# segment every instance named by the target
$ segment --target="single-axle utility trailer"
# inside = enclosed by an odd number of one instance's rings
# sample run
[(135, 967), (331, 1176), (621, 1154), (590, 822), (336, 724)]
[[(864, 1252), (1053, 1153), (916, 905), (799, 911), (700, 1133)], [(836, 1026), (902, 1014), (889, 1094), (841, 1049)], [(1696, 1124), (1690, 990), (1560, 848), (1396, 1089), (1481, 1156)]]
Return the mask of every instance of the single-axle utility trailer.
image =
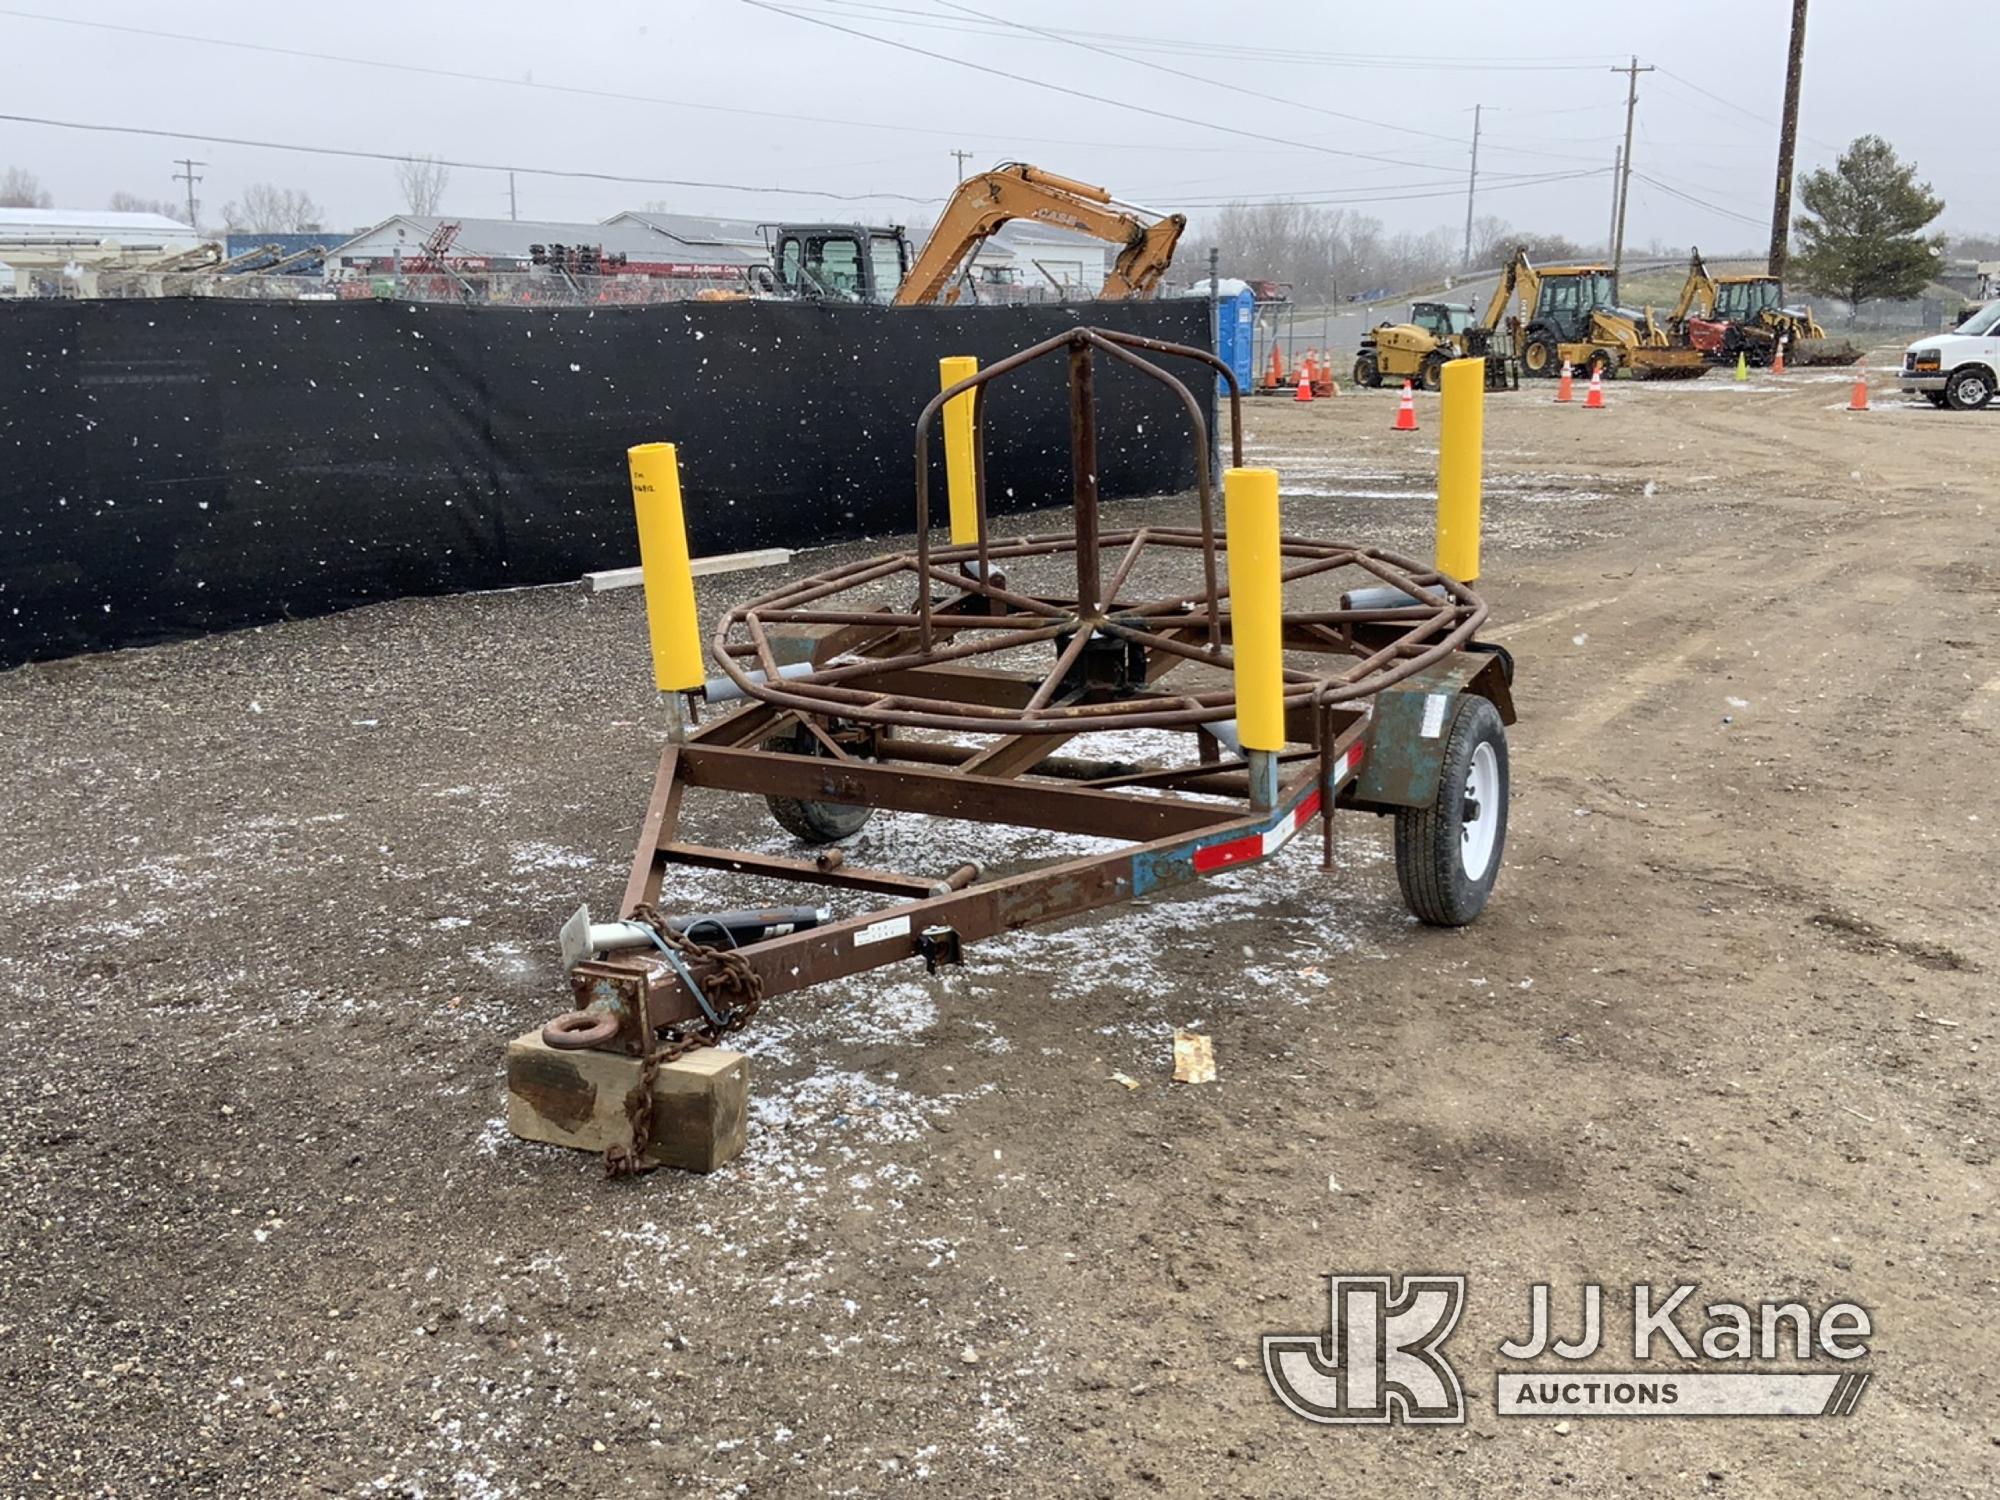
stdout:
[[(917, 421), (915, 550), (830, 569), (728, 610), (715, 629), (708, 654), (719, 675), (685, 706), (712, 712), (684, 729), (661, 758), (617, 922), (591, 923), (581, 911), (564, 930), (574, 1009), (548, 1024), (542, 1039), (556, 1049), (603, 1049), (656, 1061), (738, 1027), (764, 998), (919, 958), (931, 967), (958, 962), (967, 943), (1197, 883), (1207, 876), (1271, 857), (1317, 818), (1331, 860), (1337, 807), (1396, 818), (1396, 858), (1404, 898), (1422, 920), (1439, 926), (1469, 923), (1483, 908), (1500, 866), (1508, 810), (1506, 726), (1514, 718), (1506, 651), (1476, 639), (1488, 608), (1467, 586), (1427, 566), (1369, 546), (1279, 534), (1270, 472), (1243, 470), (1236, 382), (1207, 352), (1085, 326), (1018, 352), (943, 390)], [(987, 525), (982, 454), (987, 388), (1037, 359), (1067, 359), (1072, 436), (1072, 530), (1058, 535), (995, 536)], [(1098, 362), (1165, 384), (1177, 393), (1194, 434), (1198, 479), (1198, 525), (1103, 528), (1096, 482)], [(879, 809), (1124, 842), (1009, 873), (969, 863), (917, 873), (860, 867), (839, 846)], [(886, 899), (837, 921), (811, 906), (673, 916), (671, 872), (678, 865), (848, 890)], [(1218, 527), (1201, 402), (1148, 354), (1212, 366), (1230, 384), (1230, 533), (1238, 532), (1236, 481), (1268, 476), (1268, 544), (1225, 532)], [(929, 535), (929, 431), (948, 401), (971, 403), (971, 540), (936, 546)], [(784, 856), (689, 841), (680, 815), (690, 787), (765, 798), (772, 816), (808, 848)], [(1143, 729), (1148, 764), (1064, 754), (1076, 742)], [(1248, 702), (1238, 703), (1250, 655), (1264, 649), (1268, 663), (1267, 726), (1253, 738)], [(1266, 571), (1253, 643), (1249, 576)]]

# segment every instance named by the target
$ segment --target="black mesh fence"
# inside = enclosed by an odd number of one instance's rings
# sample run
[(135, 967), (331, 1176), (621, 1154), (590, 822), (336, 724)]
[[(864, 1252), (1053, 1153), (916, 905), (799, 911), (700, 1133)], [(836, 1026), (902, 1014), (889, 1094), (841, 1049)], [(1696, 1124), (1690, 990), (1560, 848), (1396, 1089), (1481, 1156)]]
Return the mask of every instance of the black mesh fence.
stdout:
[[(695, 553), (806, 545), (913, 527), (913, 419), (937, 388), (939, 356), (970, 353), (988, 361), (1083, 321), (1207, 347), (1208, 304), (1201, 300), (1044, 307), (901, 309), (770, 302), (688, 303), (652, 307), (499, 309), (388, 302), (265, 303), (173, 298), (153, 301), (49, 301), (0, 306), (0, 665), (304, 616), (394, 597), (554, 582), (637, 561), (623, 451), (641, 440), (678, 443)], [(1059, 357), (1022, 373), (996, 393), (989, 410), (988, 491), (998, 510), (1064, 503), (1068, 487), (1068, 417)], [(1193, 443), (1171, 392), (1107, 364), (1100, 374), (1100, 484), (1106, 497), (1173, 491), (1194, 483)], [(1174, 372), (1205, 398), (1210, 377), (1182, 360)]]

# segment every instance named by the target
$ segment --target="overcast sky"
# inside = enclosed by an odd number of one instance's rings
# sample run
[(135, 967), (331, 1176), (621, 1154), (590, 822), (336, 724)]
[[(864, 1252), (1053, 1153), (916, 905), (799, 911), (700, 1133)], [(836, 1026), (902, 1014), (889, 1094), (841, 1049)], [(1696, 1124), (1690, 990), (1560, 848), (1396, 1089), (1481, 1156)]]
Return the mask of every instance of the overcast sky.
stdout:
[[(521, 218), (594, 220), (654, 200), (681, 211), (755, 219), (836, 217), (925, 223), (958, 174), (951, 150), (970, 150), (973, 168), (1018, 158), (1108, 186), (1122, 198), (1197, 218), (1229, 198), (1284, 195), (1343, 202), (1402, 230), (1461, 225), (1473, 103), (1486, 107), (1478, 208), (1526, 228), (1603, 241), (1626, 79), (1609, 70), (1631, 53), (1660, 70), (1640, 76), (1636, 170), (1627, 244), (1726, 250), (1764, 243), (1790, 7), (1784, 0), (1678, 0), (1658, 5), (1294, 0), (1242, 8), (1180, 0), (1113, 6), (1082, 0), (687, 0), (258, 7), (193, 0), (48, 0), (0, 7), (0, 113), (349, 150), (716, 184), (678, 187), (520, 174)], [(1990, 128), (1947, 77), (1966, 53), (1913, 21), (1922, 12), (1864, 0), (1816, 0), (1809, 29), (1800, 146), (1801, 172), (1865, 131), (1886, 134), (1947, 199), (1945, 226), (2000, 229)], [(0, 161), (36, 172), (63, 206), (102, 207), (113, 190), (176, 198), (174, 156), (202, 159), (204, 219), (257, 180), (308, 190), (339, 229), (372, 223), (402, 208), (390, 163), (0, 121)], [(457, 166), (443, 204), (456, 217), (507, 215), (506, 173)], [(483, 77), (445, 77), (375, 65), (379, 62)], [(220, 42), (327, 55), (284, 55)]]

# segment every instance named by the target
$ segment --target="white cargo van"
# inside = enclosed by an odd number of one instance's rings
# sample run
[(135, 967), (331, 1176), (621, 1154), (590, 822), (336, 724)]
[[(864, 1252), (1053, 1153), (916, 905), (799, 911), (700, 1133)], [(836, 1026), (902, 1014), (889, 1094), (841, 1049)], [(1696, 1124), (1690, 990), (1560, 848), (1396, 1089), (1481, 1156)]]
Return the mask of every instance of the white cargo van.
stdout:
[(2000, 300), (1980, 308), (1951, 332), (1922, 339), (1907, 348), (1901, 372), (1901, 389), (1922, 392), (1933, 405), (1963, 411), (1984, 408), (2000, 390)]

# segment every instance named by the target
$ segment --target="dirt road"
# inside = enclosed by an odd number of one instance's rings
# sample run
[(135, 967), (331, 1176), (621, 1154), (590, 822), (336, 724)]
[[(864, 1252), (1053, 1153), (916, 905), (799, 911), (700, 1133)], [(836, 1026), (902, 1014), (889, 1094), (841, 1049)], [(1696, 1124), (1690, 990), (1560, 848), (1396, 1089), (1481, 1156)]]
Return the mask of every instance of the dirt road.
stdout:
[[(24, 1494), (1475, 1495), (1990, 1495), (2000, 1456), (1994, 1369), (1995, 748), (2000, 746), (2000, 419), (1902, 405), (1850, 417), (1838, 375), (1615, 390), (1606, 413), (1551, 406), (1544, 386), (1492, 401), (1485, 591), (1518, 665), (1511, 841), (1493, 906), (1467, 931), (1419, 929), (1398, 901), (1384, 825), (1349, 817), (1330, 877), (1307, 846), (1187, 897), (974, 949), (964, 971), (880, 975), (766, 1006), (753, 1043), (758, 1118), (748, 1156), (721, 1174), (606, 1184), (594, 1160), (516, 1142), (501, 1126), (500, 1047), (558, 1007), (554, 926), (579, 899), (613, 904), (658, 747), (637, 597), (554, 590), (399, 604), (179, 646), (26, 668), (1, 676), (0, 978), (8, 994), (0, 1075), (0, 1491)], [(1556, 1423), (1494, 1414), (1495, 1345), (1524, 1329), (1529, 1285), (1551, 1281), (1566, 1327), (1583, 1283), (1699, 1282), (1698, 1299), (1860, 1301), (1874, 1317), (1868, 1394), (1849, 1418)], [(1464, 1271), (1469, 1306), (1449, 1346), (1473, 1401), (1464, 1427), (1316, 1428), (1282, 1410), (1259, 1369), (1260, 1335), (1324, 1329), (1329, 1272)], [(1276, 463), (1298, 528), (1428, 550), (1435, 407), (1416, 436), (1390, 433), (1391, 393), (1253, 408), (1253, 460)], [(949, 854), (974, 836), (881, 817), (862, 837), (871, 863)], [(1214, 1034), (1219, 1085), (1171, 1086), (1167, 1042), (1178, 1024)]]

